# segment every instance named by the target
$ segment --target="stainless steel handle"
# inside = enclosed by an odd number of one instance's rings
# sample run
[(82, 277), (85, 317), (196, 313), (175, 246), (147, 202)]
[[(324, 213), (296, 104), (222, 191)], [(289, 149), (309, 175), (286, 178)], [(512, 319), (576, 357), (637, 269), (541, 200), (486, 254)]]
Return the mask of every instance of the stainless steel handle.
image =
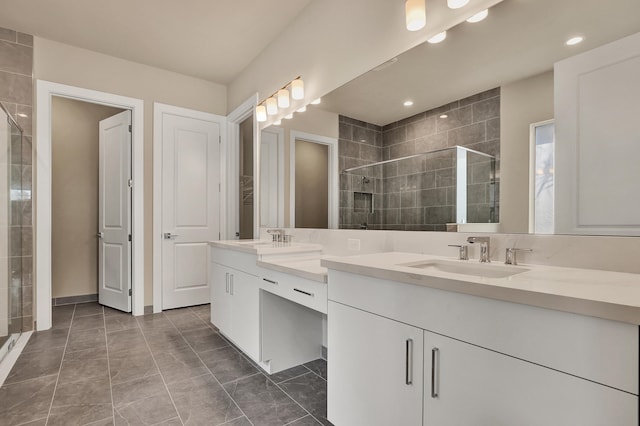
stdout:
[(439, 348), (432, 348), (432, 359), (431, 382), (431, 398), (439, 398)]
[(263, 277), (263, 281), (267, 282), (271, 284), (277, 285), (278, 283), (278, 282), (264, 278)]
[(294, 291), (304, 294), (311, 297), (314, 297), (314, 294), (309, 292), (304, 291), (296, 288), (294, 288)]
[(103, 239), (104, 237), (104, 233), (102, 232), (98, 232), (96, 235), (98, 239)]
[(228, 293), (229, 293), (229, 273), (225, 273), (225, 292)]
[(405, 381), (406, 385), (412, 385), (413, 381), (413, 339), (406, 339), (406, 351), (405, 364), (406, 362), (405, 371)]
[(468, 246), (466, 245), (447, 245), (450, 247), (455, 247), (459, 249), (459, 260), (468, 260)]
[(230, 293), (233, 297), (234, 293), (234, 275), (232, 274), (230, 274)]
[(180, 235), (176, 234), (173, 234), (169, 232), (170, 233), (164, 233), (163, 236), (164, 239), (174, 239)]

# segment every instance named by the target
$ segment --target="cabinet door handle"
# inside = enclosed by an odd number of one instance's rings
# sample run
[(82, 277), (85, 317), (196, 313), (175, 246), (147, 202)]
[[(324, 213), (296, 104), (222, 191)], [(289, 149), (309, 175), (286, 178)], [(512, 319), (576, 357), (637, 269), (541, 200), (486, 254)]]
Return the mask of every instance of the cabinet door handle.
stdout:
[(405, 360), (406, 364), (405, 373), (405, 381), (406, 385), (412, 385), (413, 381), (413, 339), (406, 339), (406, 356)]
[(439, 348), (432, 348), (432, 359), (431, 382), (431, 398), (439, 398)]
[(263, 277), (263, 281), (267, 282), (271, 284), (277, 285), (279, 283), (276, 281), (271, 280), (264, 278)]
[(234, 275), (232, 274), (230, 274), (230, 295), (234, 296)]
[(314, 294), (309, 292), (304, 291), (296, 288), (294, 288), (294, 291), (304, 294), (311, 297), (314, 297)]
[(225, 292), (228, 293), (229, 293), (229, 273), (225, 273)]

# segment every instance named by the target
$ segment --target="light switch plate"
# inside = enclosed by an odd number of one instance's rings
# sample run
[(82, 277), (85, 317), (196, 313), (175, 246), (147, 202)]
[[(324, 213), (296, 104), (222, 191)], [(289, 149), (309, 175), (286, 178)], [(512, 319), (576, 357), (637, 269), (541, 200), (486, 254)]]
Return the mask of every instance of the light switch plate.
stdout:
[(360, 239), (348, 239), (348, 250), (353, 251), (360, 251)]

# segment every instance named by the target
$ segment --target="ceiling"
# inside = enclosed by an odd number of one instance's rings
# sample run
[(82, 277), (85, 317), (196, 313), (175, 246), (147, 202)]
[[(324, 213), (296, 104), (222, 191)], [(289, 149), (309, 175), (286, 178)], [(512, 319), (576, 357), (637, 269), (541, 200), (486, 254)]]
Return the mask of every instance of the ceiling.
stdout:
[[(477, 93), (553, 69), (553, 64), (562, 59), (640, 31), (640, 0), (506, 0), (491, 8), (488, 19), (476, 24), (463, 23), (450, 30), (445, 41), (434, 45), (426, 43), (410, 50), (399, 56), (397, 62), (378, 71), (370, 71), (323, 97), (320, 108), (381, 126)], [(584, 35), (586, 41), (570, 48), (563, 43), (574, 34)], [(409, 108), (402, 105), (405, 100), (411, 100), (415, 103)]]
[(243, 0), (239, 1), (217, 0), (0, 0), (0, 26), (52, 40), (222, 84), (229, 84), (312, 0)]

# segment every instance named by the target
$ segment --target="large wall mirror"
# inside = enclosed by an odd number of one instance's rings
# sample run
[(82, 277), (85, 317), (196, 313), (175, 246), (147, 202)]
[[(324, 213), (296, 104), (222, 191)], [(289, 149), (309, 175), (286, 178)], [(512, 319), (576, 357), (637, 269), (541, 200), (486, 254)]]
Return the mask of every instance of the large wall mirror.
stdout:
[[(559, 233), (553, 222), (554, 176), (567, 165), (555, 160), (554, 95), (558, 88), (553, 68), (556, 63), (640, 32), (640, 3), (636, 0), (504, 0), (490, 9), (487, 18), (477, 23), (464, 22), (447, 31), (447, 39), (437, 44), (426, 43), (401, 54), (324, 96), (320, 105), (309, 105), (306, 111), (261, 131), (260, 226), (287, 226), (323, 228), (494, 232), (513, 233)], [(584, 37), (582, 42), (568, 46), (566, 42), (574, 36)], [(595, 226), (591, 234), (608, 234)], [(624, 202), (615, 208), (626, 209)]]

